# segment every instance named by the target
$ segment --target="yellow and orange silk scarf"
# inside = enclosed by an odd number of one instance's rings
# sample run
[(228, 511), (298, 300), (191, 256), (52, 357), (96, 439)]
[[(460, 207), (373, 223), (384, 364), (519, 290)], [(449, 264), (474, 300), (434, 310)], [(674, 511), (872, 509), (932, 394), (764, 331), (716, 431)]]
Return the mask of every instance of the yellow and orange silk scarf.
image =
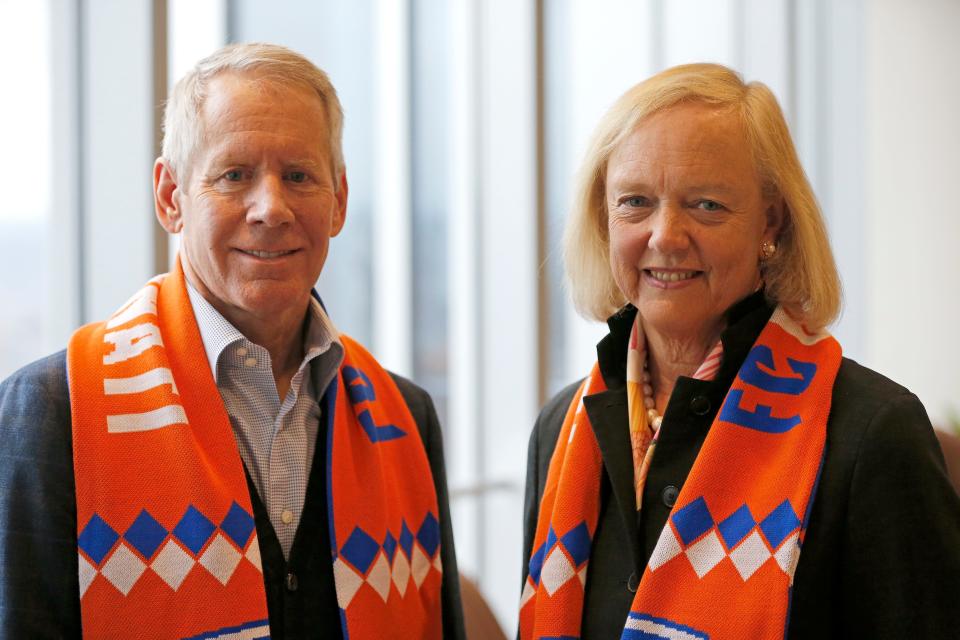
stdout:
[[(649, 419), (643, 388), (648, 384), (645, 380), (647, 356), (645, 335), (643, 330), (641, 317), (638, 312), (635, 317), (628, 343), (626, 371), (626, 388), (627, 392), (629, 429), (634, 467), (634, 484), (637, 510), (641, 509), (646, 477), (655, 452), (659, 429)], [(723, 353), (722, 342), (718, 341), (693, 375), (694, 379), (713, 380), (718, 370)]]
[[(772, 639), (785, 637), (791, 586), (822, 461), (833, 384), (841, 361), (841, 346), (827, 333), (811, 334), (779, 307), (755, 342), (731, 386), (649, 560), (624, 625), (624, 640), (676, 639)], [(571, 402), (550, 463), (526, 580), (521, 598), (520, 635), (521, 639), (580, 638), (585, 586), (592, 543), (598, 520), (602, 457), (581, 398), (606, 389), (596, 365)]]
[[(78, 553), (83, 635), (95, 638), (268, 638), (269, 627), (259, 547), (245, 475), (229, 419), (212, 376), (178, 262), (173, 274), (155, 277), (106, 322), (83, 326), (70, 340), (67, 358), (71, 402), (78, 527)], [(415, 421), (390, 375), (358, 344), (341, 335), (345, 353), (343, 365), (324, 396), (327, 444), (328, 504), (333, 570), (344, 638), (369, 639), (388, 637), (441, 638), (440, 588), (442, 576), (437, 500), (428, 461)]]

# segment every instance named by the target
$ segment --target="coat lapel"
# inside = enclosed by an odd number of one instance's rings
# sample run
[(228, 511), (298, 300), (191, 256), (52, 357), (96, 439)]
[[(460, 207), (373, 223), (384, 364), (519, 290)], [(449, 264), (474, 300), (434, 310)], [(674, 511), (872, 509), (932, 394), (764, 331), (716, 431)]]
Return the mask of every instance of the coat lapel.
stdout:
[(625, 427), (628, 423), (627, 395), (624, 388), (619, 388), (584, 397), (583, 402), (593, 429), (627, 537), (634, 567), (640, 576), (642, 552), (636, 521), (636, 501), (633, 483), (632, 457), (629, 436)]

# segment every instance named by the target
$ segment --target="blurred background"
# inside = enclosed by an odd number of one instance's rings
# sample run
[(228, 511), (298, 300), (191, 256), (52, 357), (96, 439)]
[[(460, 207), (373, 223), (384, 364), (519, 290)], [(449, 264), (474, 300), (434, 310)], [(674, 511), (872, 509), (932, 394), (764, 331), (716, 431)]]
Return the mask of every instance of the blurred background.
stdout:
[(329, 72), (346, 110), (344, 146), (351, 192), (345, 232), (335, 239), (318, 287), (339, 329), (363, 341), (384, 364), (430, 390), (443, 420), (460, 568), (479, 583), (504, 628), (514, 629), (520, 588), (522, 496), (527, 440), (540, 404), (563, 385), (586, 374), (605, 327), (576, 317), (564, 288), (559, 243), (575, 170), (593, 126), (612, 101), (630, 86), (664, 67), (692, 61), (719, 61), (771, 86), (785, 110), (802, 160), (825, 212), (845, 289), (845, 314), (833, 329), (849, 356), (913, 389), (942, 429), (956, 423), (960, 397), (960, 331), (960, 218), (954, 186), (960, 175), (960, 3), (955, 0), (48, 0), (0, 0), (0, 306), (0, 380), (33, 359), (62, 348), (74, 327), (108, 315), (154, 273), (166, 271), (177, 246), (154, 222), (150, 170), (159, 148), (161, 108), (170, 84), (200, 58), (226, 42), (262, 40), (289, 45)]

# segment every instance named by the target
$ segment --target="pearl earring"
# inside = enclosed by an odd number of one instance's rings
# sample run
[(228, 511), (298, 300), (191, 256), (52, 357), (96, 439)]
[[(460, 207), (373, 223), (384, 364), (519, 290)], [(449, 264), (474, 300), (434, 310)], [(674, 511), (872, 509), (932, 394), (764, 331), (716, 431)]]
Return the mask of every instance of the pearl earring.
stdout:
[(761, 244), (760, 251), (760, 255), (761, 261), (766, 261), (773, 257), (777, 250), (777, 246), (776, 243), (770, 240), (764, 240)]

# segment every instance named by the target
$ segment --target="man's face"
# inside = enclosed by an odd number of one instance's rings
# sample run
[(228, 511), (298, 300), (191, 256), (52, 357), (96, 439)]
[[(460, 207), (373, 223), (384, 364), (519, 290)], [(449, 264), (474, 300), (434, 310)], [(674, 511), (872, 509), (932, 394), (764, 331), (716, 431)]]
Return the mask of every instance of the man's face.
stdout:
[[(285, 86), (228, 72), (212, 79), (201, 114), (204, 136), (202, 146), (196, 150), (183, 176), (174, 177), (162, 160), (156, 167), (158, 213), (167, 231), (182, 231), (181, 257), (188, 281), (223, 315), (237, 325), (252, 317), (267, 321), (305, 312), (311, 289), (318, 278), (327, 256), (329, 240), (343, 227), (346, 205), (346, 181), (342, 177), (339, 192), (335, 187), (330, 155), (326, 114), (320, 98), (310, 89)], [(161, 194), (165, 170), (173, 184), (166, 200)]]

